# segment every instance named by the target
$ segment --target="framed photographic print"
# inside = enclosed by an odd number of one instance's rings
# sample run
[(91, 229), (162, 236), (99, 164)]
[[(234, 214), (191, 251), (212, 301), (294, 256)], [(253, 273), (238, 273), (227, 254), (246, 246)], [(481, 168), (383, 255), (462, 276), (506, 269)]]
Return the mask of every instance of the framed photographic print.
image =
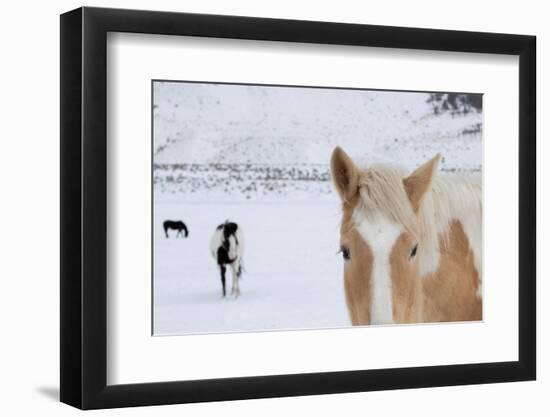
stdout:
[(82, 8), (61, 15), (61, 401), (85, 409), (531, 380), (536, 376), (535, 37), (527, 36), (229, 16), (89, 8)]

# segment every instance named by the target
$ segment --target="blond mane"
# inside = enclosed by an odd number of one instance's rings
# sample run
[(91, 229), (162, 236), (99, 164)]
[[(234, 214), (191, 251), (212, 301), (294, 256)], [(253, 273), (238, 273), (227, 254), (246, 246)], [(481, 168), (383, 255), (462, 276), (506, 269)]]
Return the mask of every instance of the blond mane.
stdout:
[(481, 278), (481, 225), (482, 205), (481, 178), (476, 175), (469, 177), (438, 173), (432, 181), (431, 189), (423, 198), (418, 214), (414, 213), (402, 181), (407, 175), (403, 169), (386, 165), (374, 165), (361, 172), (359, 182), (360, 201), (357, 209), (368, 218), (384, 213), (392, 221), (401, 225), (418, 240), (420, 254), (420, 271), (423, 276), (436, 270), (439, 262), (440, 242), (445, 244), (451, 223), (455, 220), (460, 221), (470, 241), (479, 275)]

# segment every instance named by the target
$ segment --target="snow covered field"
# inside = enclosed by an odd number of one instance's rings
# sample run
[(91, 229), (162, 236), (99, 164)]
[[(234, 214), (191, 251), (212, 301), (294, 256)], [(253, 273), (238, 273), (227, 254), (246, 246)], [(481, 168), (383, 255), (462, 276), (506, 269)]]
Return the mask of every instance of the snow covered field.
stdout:
[[(335, 254), (339, 249), (338, 234), (340, 210), (338, 204), (277, 203), (261, 204), (189, 204), (168, 202), (155, 205), (154, 312), (154, 335), (212, 332), (333, 327), (348, 326), (348, 321), (343, 292), (341, 255)], [(244, 231), (245, 243), (244, 261), (245, 271), (241, 284), (241, 297), (236, 300), (232, 297), (221, 299), (221, 284), (219, 271), (209, 252), (209, 242), (216, 226), (228, 218), (238, 222)], [(162, 229), (162, 220), (171, 218), (184, 219), (189, 230), (189, 239), (175, 238), (175, 231), (167, 240)], [(231, 279), (226, 283), (229, 291)]]
[[(340, 327), (349, 325), (343, 290), (343, 262), (339, 251), (339, 202), (330, 182), (329, 159), (334, 146), (340, 145), (360, 164), (384, 163), (397, 164), (411, 170), (440, 151), (442, 155), (441, 170), (465, 174), (480, 173), (482, 166), (482, 113), (478, 111), (451, 111), (439, 106), (436, 112), (427, 93), (291, 88), (164, 82), (155, 82), (153, 107), (154, 257), (154, 294), (153, 317), (155, 335)], [(237, 222), (244, 230), (245, 246), (244, 259), (245, 273), (241, 283), (242, 297), (222, 299), (219, 271), (209, 252), (209, 242), (216, 226), (227, 219)], [(163, 220), (183, 220), (189, 229), (189, 238), (164, 238)]]

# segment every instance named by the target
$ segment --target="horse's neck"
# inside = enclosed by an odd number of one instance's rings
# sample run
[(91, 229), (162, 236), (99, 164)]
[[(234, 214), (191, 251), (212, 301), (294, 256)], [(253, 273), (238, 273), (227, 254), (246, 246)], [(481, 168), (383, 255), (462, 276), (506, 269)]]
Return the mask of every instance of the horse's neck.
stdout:
[(421, 232), (421, 258), (420, 272), (423, 277), (435, 272), (439, 267), (441, 253), (447, 243), (454, 222), (460, 222), (471, 244), (478, 267), (481, 254), (481, 186), (479, 178), (465, 178), (448, 175), (442, 175), (434, 180), (432, 190), (426, 197), (421, 208), (420, 216)]
[(453, 178), (449, 176), (434, 182), (432, 194), (427, 202), (432, 215), (432, 219), (424, 219), (430, 233), (425, 235), (427, 248), (431, 253), (426, 254), (429, 263), (425, 263), (421, 281), (422, 289), (422, 309), (423, 321), (469, 320), (480, 319), (481, 307), (479, 295), (481, 286), (481, 218), (482, 204), (481, 185), (478, 179)]
[(479, 176), (465, 177), (450, 175), (442, 175), (434, 180), (434, 186), (432, 190), (434, 204), (435, 214), (440, 216), (439, 221), (442, 227), (450, 227), (454, 220), (464, 221), (471, 218), (476, 218), (481, 220), (482, 196), (481, 187), (481, 179)]

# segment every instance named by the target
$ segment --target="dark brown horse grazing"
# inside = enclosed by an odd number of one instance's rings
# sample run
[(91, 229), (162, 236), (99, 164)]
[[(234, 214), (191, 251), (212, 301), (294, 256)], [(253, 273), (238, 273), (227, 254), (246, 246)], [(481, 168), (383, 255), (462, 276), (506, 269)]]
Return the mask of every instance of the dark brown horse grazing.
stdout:
[[(177, 231), (176, 236), (177, 237), (181, 235), (187, 238), (189, 234), (188, 230), (184, 222), (180, 221), (174, 221), (168, 220), (164, 221), (163, 226), (165, 233), (166, 238), (170, 237), (168, 236), (168, 230), (175, 230)], [(185, 233), (185, 235), (182, 234)]]

